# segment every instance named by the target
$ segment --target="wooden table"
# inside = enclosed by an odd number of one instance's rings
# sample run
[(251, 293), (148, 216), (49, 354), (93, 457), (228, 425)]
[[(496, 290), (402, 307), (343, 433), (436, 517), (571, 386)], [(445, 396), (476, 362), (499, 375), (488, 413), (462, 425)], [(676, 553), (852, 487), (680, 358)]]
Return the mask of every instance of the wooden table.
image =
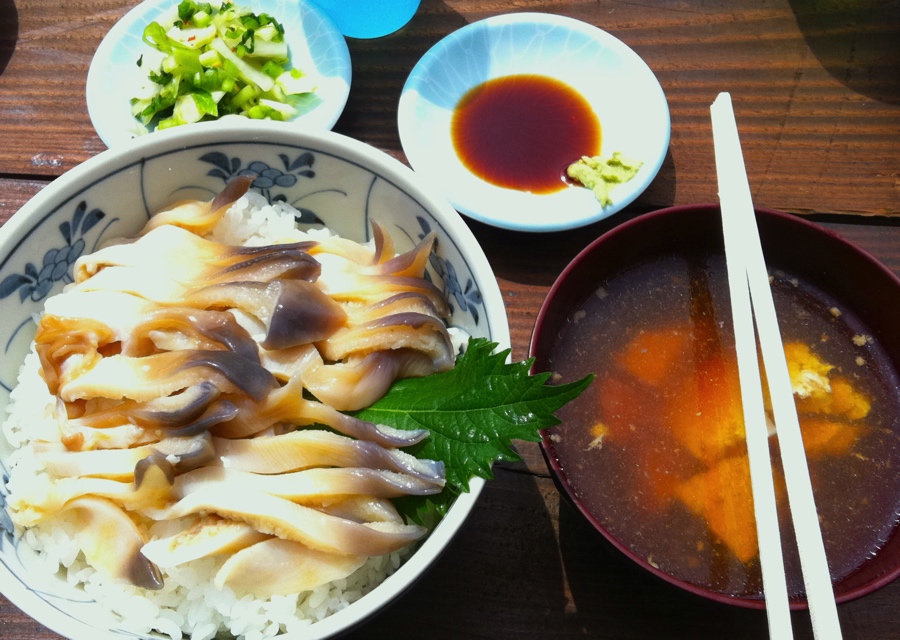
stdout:
[[(522, 234), (471, 223), (494, 268), (506, 301), (516, 359), (526, 358), (533, 323), (545, 293), (567, 261), (597, 235), (631, 216), (668, 205), (716, 201), (716, 187), (708, 106), (720, 90), (733, 93), (755, 204), (812, 217), (863, 246), (900, 274), (900, 4), (895, 0), (658, 0), (652, 3), (611, 0), (424, 0), (418, 13), (403, 31), (374, 41), (348, 40), (354, 67), (350, 100), (334, 130), (372, 144), (405, 162), (396, 126), (396, 109), (403, 83), (415, 63), (438, 40), (467, 23), (509, 11), (544, 11), (576, 17), (611, 32), (636, 50), (656, 73), (667, 95), (672, 117), (671, 147), (657, 179), (633, 206), (608, 221), (574, 231), (543, 235)], [(765, 614), (707, 602), (682, 592), (638, 570), (600, 544), (597, 535), (558, 496), (536, 444), (520, 444), (522, 463), (498, 465), (472, 516), (439, 562), (408, 594), (349, 638), (519, 638), (765, 638), (767, 629)], [(0, 223), (52, 179), (105, 149), (89, 121), (84, 99), (86, 73), (94, 51), (105, 33), (132, 3), (117, 0), (0, 0)], [(900, 582), (839, 608), (844, 638), (873, 639), (900, 638)], [(0, 597), (0, 639), (57, 639)], [(812, 637), (807, 613), (794, 615), (796, 637)]]

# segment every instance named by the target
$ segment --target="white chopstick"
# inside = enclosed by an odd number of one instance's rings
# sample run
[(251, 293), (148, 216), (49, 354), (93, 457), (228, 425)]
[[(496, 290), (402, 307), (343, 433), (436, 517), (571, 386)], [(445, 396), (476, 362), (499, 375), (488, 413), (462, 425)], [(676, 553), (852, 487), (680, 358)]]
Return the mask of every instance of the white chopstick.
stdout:
[(727, 120), (734, 121), (729, 94), (720, 94), (711, 108), (715, 152), (729, 288), (730, 292), (741, 393), (760, 557), (770, 636), (773, 640), (793, 638), (774, 488), (762, 387), (747, 270), (750, 259), (745, 219), (755, 217), (736, 127)]
[(721, 92), (711, 107), (713, 134), (729, 284), (731, 294), (740, 380), (764, 588), (771, 638), (790, 638), (792, 634), (772, 475), (754, 330), (754, 318), (761, 348), (782, 458), (791, 516), (796, 536), (814, 636), (820, 640), (841, 638), (838, 616), (789, 375), (754, 211), (730, 94)]

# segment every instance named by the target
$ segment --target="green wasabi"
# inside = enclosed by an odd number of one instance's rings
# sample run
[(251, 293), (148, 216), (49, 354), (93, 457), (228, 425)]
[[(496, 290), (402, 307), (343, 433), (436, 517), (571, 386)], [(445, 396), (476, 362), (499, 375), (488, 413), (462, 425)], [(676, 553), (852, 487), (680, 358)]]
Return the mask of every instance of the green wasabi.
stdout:
[(636, 175), (644, 162), (630, 159), (617, 151), (608, 160), (598, 156), (592, 157), (584, 156), (567, 168), (567, 176), (593, 191), (597, 199), (604, 208), (612, 203), (610, 192), (615, 186), (629, 181)]

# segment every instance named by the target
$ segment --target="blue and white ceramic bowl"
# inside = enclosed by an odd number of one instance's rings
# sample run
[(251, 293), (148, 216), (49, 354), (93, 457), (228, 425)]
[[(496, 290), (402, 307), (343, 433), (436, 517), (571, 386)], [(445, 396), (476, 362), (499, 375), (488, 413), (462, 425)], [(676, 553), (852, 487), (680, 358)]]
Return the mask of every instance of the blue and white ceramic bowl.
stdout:
[[(131, 99), (139, 94), (146, 77), (136, 64), (140, 57), (148, 61), (159, 53), (143, 41), (142, 36), (145, 27), (178, 4), (178, 0), (145, 0), (129, 11), (105, 36), (94, 55), (87, 78), (86, 98), (89, 115), (99, 137), (110, 148), (141, 135), (141, 125), (131, 114)], [(257, 13), (269, 13), (283, 24), (293, 67), (316, 79), (318, 89), (301, 108), (301, 113), (291, 121), (307, 129), (331, 129), (344, 109), (349, 95), (352, 72), (349, 51), (344, 37), (331, 20), (309, 0), (240, 0), (236, 5), (249, 7)]]
[[(666, 98), (656, 77), (644, 61), (622, 41), (592, 25), (565, 16), (537, 13), (509, 13), (473, 23), (450, 34), (431, 48), (415, 66), (404, 87), (399, 104), (398, 125), (403, 148), (413, 168), (446, 197), (463, 214), (490, 225), (523, 231), (554, 231), (582, 226), (610, 216), (636, 199), (654, 179), (667, 153), (670, 135), (670, 118)], [(494, 78), (517, 74), (542, 75), (561, 81), (582, 95), (595, 111), (602, 128), (602, 157), (617, 151), (644, 163), (636, 177), (612, 190), (612, 204), (602, 207), (589, 189), (574, 187), (545, 195), (494, 186), (469, 171), (460, 160), (452, 143), (451, 128), (453, 112), (462, 97), (472, 88)]]
[[(181, 199), (210, 199), (235, 175), (249, 170), (259, 175), (252, 186), (272, 201), (283, 200), (301, 210), (303, 224), (324, 225), (347, 237), (364, 242), (370, 235), (369, 219), (376, 219), (393, 235), (399, 251), (411, 248), (429, 230), (437, 233), (436, 248), (427, 270), (430, 279), (447, 294), (453, 309), (451, 324), (509, 348), (509, 328), (501, 293), (484, 253), (461, 217), (445, 201), (422, 188), (420, 179), (406, 166), (370, 146), (331, 132), (303, 132), (283, 124), (240, 120), (214, 127), (192, 125), (166, 130), (100, 154), (52, 182), (0, 228), (0, 381), (0, 413), (1, 417), (36, 328), (34, 320), (47, 297), (60, 291), (72, 279), (71, 263), (106, 239), (137, 233), (154, 211)], [(63, 580), (40, 578), (28, 566), (36, 560), (19, 541), (4, 508), (5, 481), (0, 484), (0, 592), (29, 615), (56, 632), (74, 640), (118, 640), (135, 636), (118, 631), (118, 620)], [(330, 637), (359, 623), (405, 590), (433, 562), (461, 526), (484, 484), (474, 477), (471, 492), (458, 498), (445, 518), (404, 565), (377, 588), (347, 608), (306, 628), (304, 640)], [(7, 478), (10, 446), (0, 435), (0, 472)]]

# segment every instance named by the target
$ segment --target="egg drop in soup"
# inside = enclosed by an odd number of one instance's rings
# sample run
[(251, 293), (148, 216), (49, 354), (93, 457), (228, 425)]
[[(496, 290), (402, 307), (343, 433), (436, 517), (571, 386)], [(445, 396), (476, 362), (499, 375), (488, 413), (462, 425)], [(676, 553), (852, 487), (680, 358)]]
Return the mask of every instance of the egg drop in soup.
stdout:
[(601, 125), (590, 103), (576, 90), (563, 82), (546, 76), (521, 74), (499, 77), (485, 82), (469, 90), (457, 104), (452, 117), (451, 134), (455, 151), (466, 168), (485, 181), (500, 187), (541, 194), (552, 193), (566, 188), (565, 172), (568, 165), (582, 157), (600, 154)]
[[(550, 431), (557, 459), (578, 497), (615, 539), (654, 567), (697, 587), (732, 596), (753, 597), (761, 595), (761, 578), (724, 258), (712, 255), (692, 258), (661, 257), (626, 270), (606, 280), (568, 319), (552, 349), (548, 366), (564, 382), (596, 371), (597, 379), (589, 390), (559, 413), (564, 423)], [(815, 286), (782, 272), (771, 272), (772, 286), (832, 577), (835, 581), (853, 572), (886, 542), (897, 522), (900, 475), (898, 376), (887, 356), (857, 317)], [(803, 593), (799, 561), (792, 535), (776, 436), (771, 435), (777, 498), (790, 591), (795, 596)]]

